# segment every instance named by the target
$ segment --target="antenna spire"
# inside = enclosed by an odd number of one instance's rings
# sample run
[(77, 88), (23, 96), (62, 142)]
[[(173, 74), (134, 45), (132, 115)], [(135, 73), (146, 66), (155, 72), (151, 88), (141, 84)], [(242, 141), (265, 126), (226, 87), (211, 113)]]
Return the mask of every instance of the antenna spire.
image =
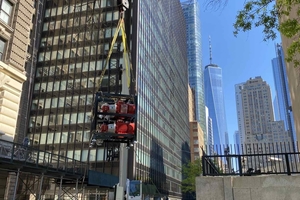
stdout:
[(211, 42), (211, 38), (209, 35), (209, 43), (210, 57), (210, 64), (212, 64), (212, 47)]

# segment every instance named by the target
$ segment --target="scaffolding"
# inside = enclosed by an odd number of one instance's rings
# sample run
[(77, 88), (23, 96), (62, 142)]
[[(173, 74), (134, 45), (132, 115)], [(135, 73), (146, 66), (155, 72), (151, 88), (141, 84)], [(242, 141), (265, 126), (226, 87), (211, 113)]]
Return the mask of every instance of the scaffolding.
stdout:
[(6, 184), (9, 190), (13, 190), (10, 194), (6, 192), (6, 198), (15, 200), (20, 199), (39, 199), (37, 200), (46, 199), (43, 197), (46, 192), (53, 191), (53, 197), (49, 199), (56, 199), (60, 200), (64, 199), (85, 199), (85, 188), (87, 184), (86, 179), (88, 171), (88, 167), (86, 163), (82, 162), (63, 156), (44, 151), (30, 147), (27, 145), (0, 140), (0, 169), (2, 173), (4, 172), (8, 174), (8, 183)]

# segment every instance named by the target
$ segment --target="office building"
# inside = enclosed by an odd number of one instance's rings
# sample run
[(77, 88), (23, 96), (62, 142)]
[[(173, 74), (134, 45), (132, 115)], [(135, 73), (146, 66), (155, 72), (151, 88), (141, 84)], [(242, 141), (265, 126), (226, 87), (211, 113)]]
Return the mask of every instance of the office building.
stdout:
[(195, 121), (195, 98), (194, 89), (193, 91), (189, 85), (188, 86), (188, 96), (189, 104), (188, 102), (189, 108), (189, 121)]
[(193, 162), (196, 160), (201, 158), (203, 152), (202, 151), (202, 147), (204, 151), (205, 150), (204, 139), (204, 135), (200, 125), (195, 119), (195, 103), (194, 99), (195, 99), (194, 93), (190, 86), (188, 86), (189, 108), (189, 118), (190, 138), (190, 147), (191, 161)]
[(242, 153), (241, 152), (241, 140), (239, 131), (235, 131), (234, 134), (234, 146), (235, 144), (234, 149), (235, 147), (234, 152), (236, 152), (238, 154)]
[(245, 138), (243, 142), (245, 144), (268, 143), (276, 142), (280, 140), (274, 140), (275, 136), (281, 138), (281, 142), (291, 142), (291, 137), (286, 137), (286, 132), (283, 128), (282, 121), (274, 121), (273, 106), (272, 104), (270, 86), (260, 77), (254, 77), (256, 78), (251, 78), (242, 85), (240, 92), (241, 98), (241, 102), (236, 102), (240, 104), (241, 103), (243, 116), (240, 122), (244, 124), (244, 136)]
[[(89, 145), (91, 137), (90, 129), (92, 104), (100, 74), (103, 68), (109, 45), (115, 31), (119, 17), (119, 12), (115, 1), (106, 0), (90, 1), (83, 0), (73, 1), (50, 0), (46, 2), (37, 63), (34, 88), (28, 129), (28, 135), (33, 145), (40, 149), (85, 162), (89, 162), (90, 169), (112, 174), (118, 175), (118, 159), (107, 162), (104, 148), (100, 147), (89, 149)], [(130, 152), (128, 178), (133, 179), (140, 179), (149, 184), (155, 184), (157, 190), (151, 195), (160, 197), (165, 196), (176, 199), (181, 198), (182, 161), (190, 155), (182, 153), (189, 150), (188, 75), (186, 52), (186, 37), (184, 15), (179, 1), (170, 0), (156, 1), (131, 1), (130, 9), (125, 13), (126, 30), (132, 57), (133, 74), (136, 84), (138, 102), (137, 125), (137, 143)], [(110, 64), (102, 82), (101, 92), (119, 93), (121, 86), (119, 79), (120, 70), (119, 65), (123, 63), (121, 45), (116, 45), (110, 60)]]
[(37, 55), (41, 35), (42, 23), (38, 23), (43, 20), (44, 14), (43, 12), (46, 1), (42, 0), (36, 0), (34, 1), (28, 1), (28, 3), (31, 3), (34, 8), (34, 13), (31, 22), (32, 24), (30, 32), (30, 44), (27, 50), (27, 60), (25, 64), (25, 68), (26, 80), (23, 84), (18, 117), (16, 130), (16, 134), (14, 140), (14, 142), (18, 143), (22, 143), (27, 134), (28, 119), (31, 105), (31, 97), (33, 93), (33, 86), (36, 69)]
[(260, 77), (255, 77), (254, 79), (250, 78), (249, 80), (245, 82), (241, 91), (241, 95), (243, 112), (243, 120), (245, 131), (245, 143), (255, 143), (261, 141), (267, 142), (272, 141), (272, 134), (270, 122), (274, 121), (273, 108), (271, 98), (270, 86)]
[[(290, 109), (293, 113), (293, 117), (294, 125), (296, 133), (296, 139), (299, 140), (300, 136), (300, 103), (299, 105), (300, 99), (300, 86), (299, 88), (300, 82), (300, 67), (295, 67), (293, 63), (286, 62), (286, 71), (291, 100), (292, 107)], [(290, 20), (296, 19), (299, 23), (298, 14), (298, 6), (296, 6), (291, 9), (290, 15), (288, 16), (283, 15), (280, 20), (280, 21), (284, 21), (288, 19), (292, 19)], [(288, 38), (282, 35), (281, 34), (282, 44), (282, 48), (284, 52), (285, 57), (287, 57), (287, 48), (292, 44), (294, 39), (292, 38)], [(300, 58), (299, 54), (296, 54), (295, 57), (296, 60), (300, 60)]]
[(191, 158), (191, 162), (193, 162), (196, 160), (201, 158), (203, 154), (203, 151), (201, 150), (205, 150), (204, 141), (204, 135), (200, 125), (199, 122), (195, 121), (191, 121), (193, 122), (190, 122), (190, 144)]
[(237, 113), (238, 127), (238, 131), (240, 139), (239, 139), (241, 144), (243, 144), (245, 141), (245, 135), (244, 118), (243, 110), (242, 97), (242, 91), (244, 83), (240, 83), (235, 85), (235, 90), (236, 108)]
[(209, 155), (213, 155), (214, 153), (214, 147), (213, 130), (213, 125), (211, 117), (209, 116), (209, 112), (207, 107), (205, 107), (206, 113), (206, 132), (207, 134), (206, 139), (207, 137), (206, 146), (206, 153)]
[(26, 78), (26, 71), (25, 67), (27, 62), (29, 62), (31, 55), (28, 51), (31, 43), (30, 39), (33, 27), (32, 21), (34, 21), (34, 2), (30, 0), (1, 0), (0, 5), (1, 12), (0, 19), (0, 29), (1, 27), (0, 36), (0, 138), (6, 140), (12, 141), (15, 137), (17, 120), (19, 112), (20, 101), (22, 90), (22, 85)]
[[(222, 69), (217, 65), (212, 63), (212, 57), (211, 55), (209, 65), (205, 66), (204, 75), (205, 97), (205, 103), (208, 108), (209, 112), (209, 116), (211, 117), (213, 126), (213, 133), (214, 145), (226, 145), (229, 143), (228, 138), (226, 118), (225, 109), (223, 86)], [(210, 46), (210, 52), (211, 50), (211, 44)]]
[(204, 84), (202, 63), (201, 40), (200, 14), (200, 1), (194, 0), (181, 0), (182, 7), (184, 14), (186, 22), (187, 40), (187, 51), (188, 65), (189, 83), (191, 87), (195, 93), (195, 100), (196, 120), (199, 122), (204, 133), (204, 135), (206, 130), (205, 123), (206, 119), (205, 118), (205, 105), (204, 88)]
[[(244, 134), (243, 132), (244, 140), (242, 143), (241, 153), (245, 154), (270, 153), (282, 153), (287, 151), (290, 152), (292, 146), (291, 138), (284, 129), (284, 125), (283, 121), (274, 121), (273, 106), (272, 104), (270, 87), (260, 76), (253, 78), (251, 78), (243, 84), (236, 85), (236, 90), (238, 87), (240, 97), (236, 99), (242, 100), (235, 102), (241, 104), (242, 109), (238, 111), (243, 112), (242, 118), (238, 117), (244, 125)], [(247, 161), (247, 166), (255, 169), (259, 169), (264, 166), (267, 166), (268, 160), (267, 158), (251, 157), (252, 156), (244, 158), (249, 161)], [(283, 144), (288, 143), (287, 148), (281, 149), (283, 148), (279, 146), (283, 143)], [(274, 148), (269, 147), (270, 144), (274, 146)], [(237, 108), (241, 106), (238, 104)]]
[(274, 78), (276, 93), (276, 99), (277, 101), (275, 105), (278, 105), (279, 111), (279, 116), (278, 120), (283, 120), (284, 122), (285, 129), (290, 135), (294, 142), (295, 140), (296, 142), (296, 131), (294, 126), (293, 113), (291, 100), (290, 95), (290, 91), (288, 85), (288, 80), (286, 68), (285, 61), (284, 53), (281, 45), (277, 44), (275, 47), (276, 53), (276, 58), (272, 59), (273, 74)]
[(276, 120), (280, 120), (280, 114), (278, 100), (277, 96), (275, 94), (275, 97), (273, 101), (274, 115), (274, 119)]

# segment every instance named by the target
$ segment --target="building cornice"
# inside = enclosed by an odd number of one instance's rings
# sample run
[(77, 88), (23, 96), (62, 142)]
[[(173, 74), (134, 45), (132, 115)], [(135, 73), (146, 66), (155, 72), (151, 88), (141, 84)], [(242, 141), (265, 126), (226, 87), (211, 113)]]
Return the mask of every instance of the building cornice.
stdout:
[(27, 78), (25, 74), (26, 72), (24, 71), (22, 72), (8, 65), (1, 61), (0, 62), (0, 72), (2, 72), (12, 78), (21, 83), (23, 83)]

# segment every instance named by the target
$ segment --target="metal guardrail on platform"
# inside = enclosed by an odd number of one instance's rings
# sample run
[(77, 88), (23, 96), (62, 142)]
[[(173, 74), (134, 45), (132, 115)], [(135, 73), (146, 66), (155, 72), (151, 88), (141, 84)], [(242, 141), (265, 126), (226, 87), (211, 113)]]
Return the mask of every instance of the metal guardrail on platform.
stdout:
[(27, 145), (10, 142), (0, 139), (0, 162), (4, 162), (9, 164), (13, 164), (20, 165), (20, 167), (24, 166), (51, 169), (51, 171), (58, 171), (70, 174), (75, 174), (82, 175), (87, 174), (88, 167), (86, 163), (63, 156), (51, 153), (51, 152), (44, 151), (31, 147)]
[[(202, 162), (203, 176), (224, 176), (229, 175), (248, 176), (252, 175), (275, 174), (285, 174), (289, 175), (294, 174), (300, 174), (300, 153), (298, 149), (298, 145), (291, 143), (273, 143), (267, 144), (262, 143), (258, 144), (246, 144), (238, 146), (229, 146), (218, 148), (219, 149), (223, 149), (223, 151), (218, 151), (222, 153), (216, 153), (213, 155), (207, 155), (204, 151), (202, 158)], [(214, 149), (218, 149), (215, 146)]]

